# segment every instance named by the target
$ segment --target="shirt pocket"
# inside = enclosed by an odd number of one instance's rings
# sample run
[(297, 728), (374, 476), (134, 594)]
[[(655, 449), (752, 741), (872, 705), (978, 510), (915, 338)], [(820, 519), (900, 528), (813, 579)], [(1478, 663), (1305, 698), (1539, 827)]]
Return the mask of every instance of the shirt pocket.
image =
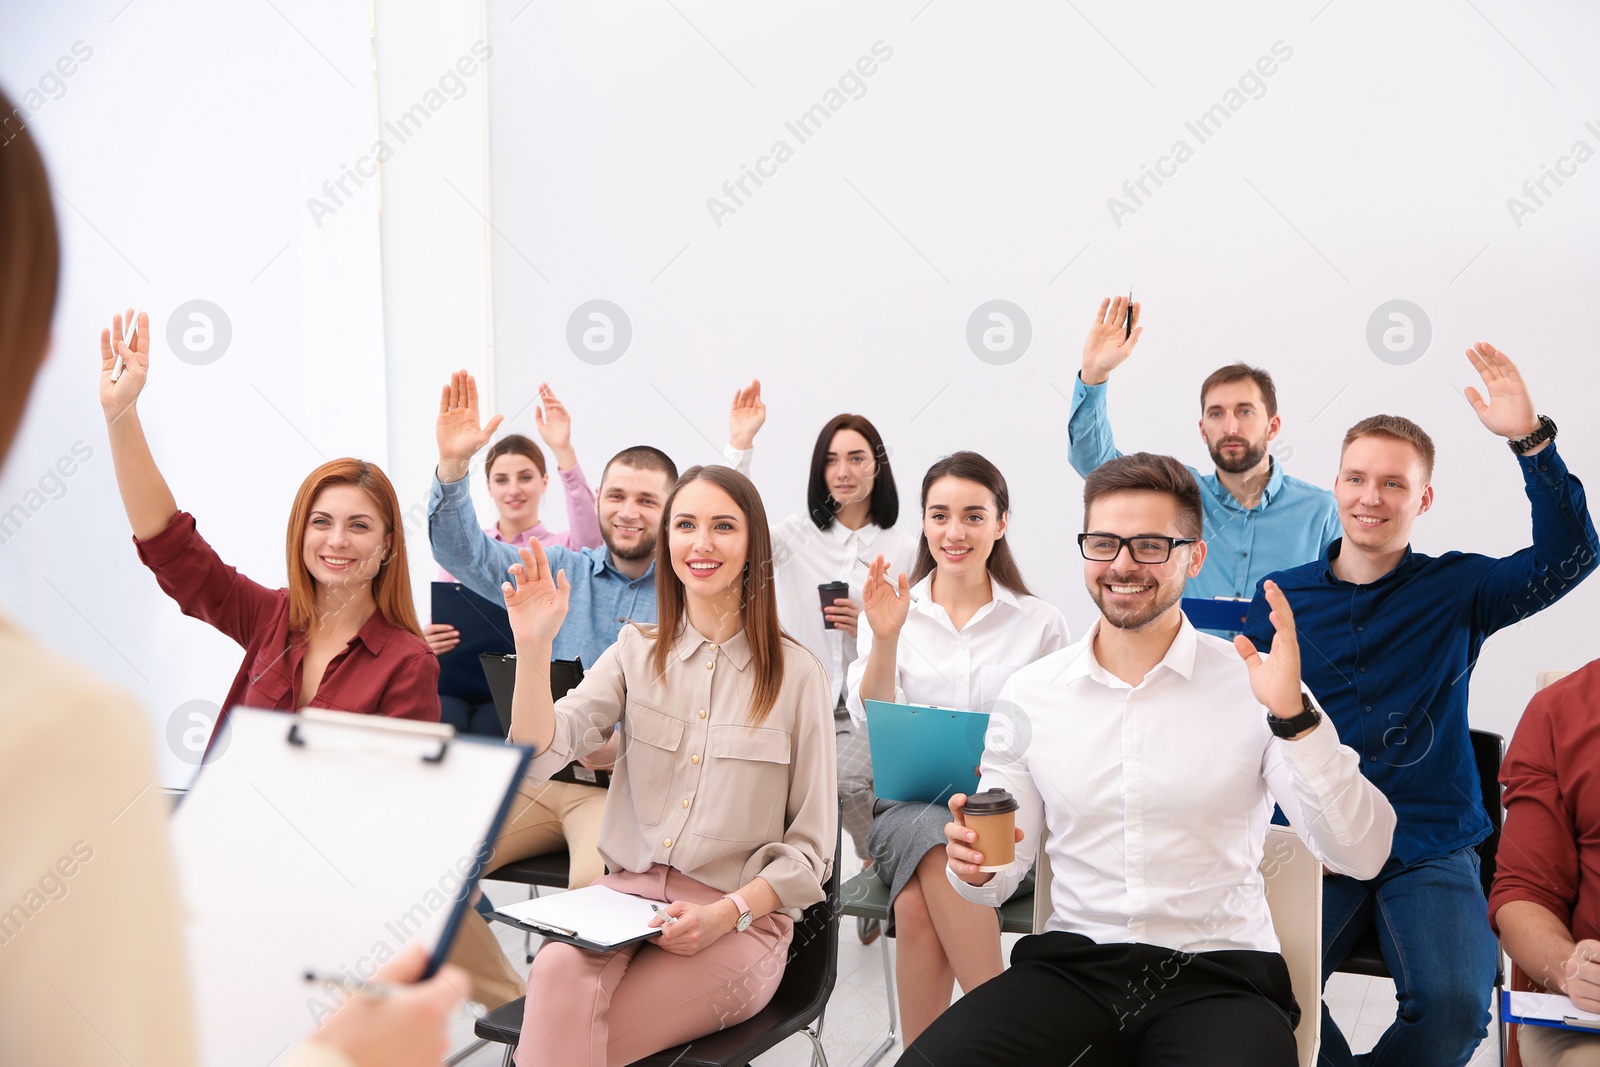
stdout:
[(783, 839), (790, 786), (791, 737), (787, 731), (731, 724), (710, 726), (708, 733), (708, 760), (702, 776), (694, 830), (701, 837), (755, 846)]
[(676, 760), (685, 729), (685, 723), (658, 710), (630, 700), (625, 707), (621, 722), (624, 733), (624, 743), (618, 758), (618, 769), (626, 768), (634, 809), (641, 823), (651, 826), (659, 823), (667, 795), (674, 781)]
[(248, 682), (242, 701), (243, 705), (274, 710), (294, 710), (295, 700), (289, 654), (285, 649), (274, 652), (263, 651), (254, 657), (249, 665)]

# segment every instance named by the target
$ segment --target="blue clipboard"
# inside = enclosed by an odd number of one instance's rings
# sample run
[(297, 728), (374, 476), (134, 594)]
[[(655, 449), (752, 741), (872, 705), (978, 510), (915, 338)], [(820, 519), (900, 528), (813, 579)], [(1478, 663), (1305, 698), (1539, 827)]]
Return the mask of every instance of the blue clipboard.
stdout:
[(943, 804), (954, 793), (974, 794), (979, 783), (978, 767), (982, 757), (990, 717), (988, 713), (869, 700), (865, 700), (875, 793), (879, 799)]
[(1511, 1006), (1512, 991), (1501, 989), (1501, 1020), (1509, 1024), (1539, 1026), (1584, 1033), (1600, 1033), (1600, 1020), (1590, 1020), (1567, 1017), (1560, 1020), (1512, 1015)]
[(460, 632), (460, 642), (455, 648), (439, 657), (439, 693), (458, 697), (472, 704), (492, 703), (493, 695), (482, 670), (480, 656), (485, 653), (503, 655), (515, 652), (515, 643), (506, 608), (475, 593), (458, 583), (433, 582), (431, 597), (432, 622), (450, 624)]
[(1249, 600), (1225, 598), (1215, 599), (1184, 597), (1181, 602), (1182, 610), (1196, 629), (1219, 631), (1232, 633), (1243, 631), (1250, 604)]

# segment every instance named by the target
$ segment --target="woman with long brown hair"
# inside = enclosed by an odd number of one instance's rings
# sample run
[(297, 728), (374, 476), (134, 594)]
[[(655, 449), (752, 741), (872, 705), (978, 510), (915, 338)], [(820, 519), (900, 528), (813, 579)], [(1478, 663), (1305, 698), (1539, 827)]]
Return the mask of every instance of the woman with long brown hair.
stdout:
[(764, 507), (749, 480), (727, 467), (713, 466), (687, 470), (666, 500), (656, 549), (658, 624), (626, 626), (572, 693), (554, 703), (543, 670), (568, 606), (566, 574), (552, 575), (542, 547), (525, 546), (504, 588), (519, 658), (510, 739), (536, 749), (529, 776), (546, 776), (599, 747), (612, 727), (624, 738), (607, 800), (599, 847), (610, 871), (596, 884), (665, 904), (661, 937), (603, 954), (552, 941), (541, 949), (530, 972), (518, 1065), (624, 1064), (747, 1018), (768, 1004), (782, 976), (796, 917), (820, 899), (834, 859), (837, 819), (829, 676), (814, 656), (781, 631), (772, 582), (772, 549)]
[[(1030, 594), (1004, 537), (1011, 517), (1007, 482), (994, 464), (975, 452), (958, 452), (933, 464), (920, 487), (923, 530), (912, 577), (900, 573), (897, 586), (889, 584), (889, 564), (880, 554), (866, 581), (858, 657), (849, 670), (849, 710), (865, 720), (865, 700), (926, 704), (991, 713), (991, 736), (1006, 728), (995, 722), (995, 699), (1011, 672), (1067, 645), (1069, 632), (1060, 610)], [(1002, 972), (997, 913), (960, 897), (949, 883), (945, 870), (945, 808), (940, 804), (878, 800), (868, 842), (878, 876), (890, 890), (898, 949), (896, 956), (898, 994), (906, 1047), (949, 1005), (954, 981), (967, 991)]]
[(387, 477), (376, 465), (346, 457), (319, 466), (302, 483), (291, 509), (286, 536), (287, 589), (272, 589), (250, 580), (225, 563), (199, 533), (193, 515), (179, 510), (145, 439), (136, 404), (149, 374), (149, 317), (139, 314), (133, 347), (123, 343), (124, 316), (119, 314), (101, 335), (100, 393), (118, 485), (140, 558), (185, 613), (210, 624), (246, 648), (246, 656), (225, 701), (223, 716), (235, 705), (290, 711), (310, 705), (336, 710), (438, 721), (438, 662), (422, 638), (412, 601), (397, 497)]

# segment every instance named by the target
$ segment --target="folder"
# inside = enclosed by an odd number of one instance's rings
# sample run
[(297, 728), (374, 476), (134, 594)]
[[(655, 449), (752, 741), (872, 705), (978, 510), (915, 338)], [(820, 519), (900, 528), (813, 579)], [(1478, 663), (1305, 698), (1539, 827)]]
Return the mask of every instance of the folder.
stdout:
[[(506, 736), (510, 736), (517, 654), (501, 655), (486, 653), (479, 658)], [(553, 700), (560, 700), (583, 680), (582, 660), (552, 660), (549, 665), (549, 676)], [(611, 772), (586, 768), (577, 760), (549, 776), (551, 780), (609, 788)]]
[(1501, 1017), (1505, 1023), (1542, 1026), (1588, 1033), (1600, 1032), (1600, 1014), (1580, 1010), (1566, 995), (1502, 990)]
[[(440, 674), (439, 691), (476, 704), (490, 703), (494, 698), (480, 667), (480, 656), (485, 653), (506, 654), (514, 652), (515, 644), (507, 612), (503, 604), (482, 597), (458, 583), (433, 582), (431, 597), (432, 622), (450, 624), (460, 632), (460, 642), (455, 648), (439, 657)], [(507, 718), (510, 713), (508, 706), (503, 713)]]
[(456, 737), (449, 725), (309, 709), (297, 714), (237, 708), (226, 719), (231, 734), (221, 755), (204, 765), (170, 821), (178, 878), (188, 917), (186, 937), (202, 1063), (216, 1067), (272, 1063), (284, 1048), (301, 1042), (349, 996), (340, 986), (307, 984), (306, 972), (366, 979), (410, 941), (420, 941), (430, 952), (429, 975), (442, 964), (532, 752), (497, 740)]
[(648, 926), (656, 914), (650, 901), (600, 885), (592, 885), (579, 889), (517, 902), (492, 912), (491, 917), (523, 930), (592, 951), (605, 952), (660, 934), (663, 928)]
[(875, 793), (882, 800), (944, 803), (953, 793), (974, 793), (979, 783), (979, 771), (990, 714), (930, 706), (865, 700)]
[(1181, 603), (1181, 608), (1195, 628), (1204, 630), (1223, 631), (1231, 633), (1243, 631), (1250, 601), (1246, 599), (1224, 598), (1209, 599), (1205, 598), (1183, 597)]

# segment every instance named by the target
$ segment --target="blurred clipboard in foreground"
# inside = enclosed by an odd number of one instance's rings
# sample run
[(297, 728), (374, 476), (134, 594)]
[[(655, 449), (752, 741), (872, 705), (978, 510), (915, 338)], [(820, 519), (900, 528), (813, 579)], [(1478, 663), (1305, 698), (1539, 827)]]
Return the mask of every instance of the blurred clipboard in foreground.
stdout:
[(311, 709), (293, 715), (240, 708), (231, 712), (225, 750), (203, 768), (171, 822), (179, 880), (189, 918), (186, 934), (202, 1063), (214, 1067), (269, 1063), (311, 1033), (347, 997), (340, 989), (306, 984), (306, 971), (366, 978), (410, 941), (420, 941), (431, 951), (430, 976), (443, 961), (481, 870), (481, 858), (499, 831), (531, 754), (526, 748), (455, 736), (450, 726)]

